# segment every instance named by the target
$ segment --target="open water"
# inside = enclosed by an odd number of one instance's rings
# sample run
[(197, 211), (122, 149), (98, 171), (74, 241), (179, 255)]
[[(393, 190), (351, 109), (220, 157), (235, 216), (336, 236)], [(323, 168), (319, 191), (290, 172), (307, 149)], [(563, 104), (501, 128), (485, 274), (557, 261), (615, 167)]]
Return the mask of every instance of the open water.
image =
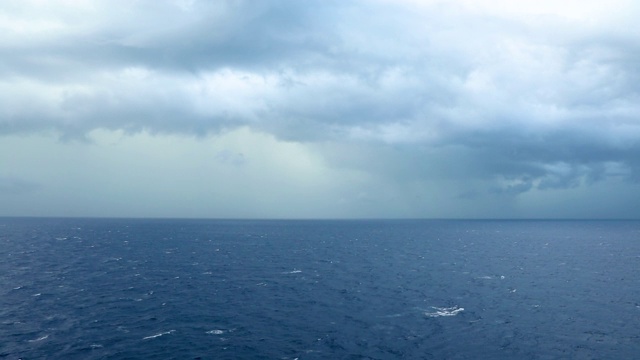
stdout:
[(640, 359), (640, 221), (259, 221), (0, 218), (0, 359), (520, 359)]

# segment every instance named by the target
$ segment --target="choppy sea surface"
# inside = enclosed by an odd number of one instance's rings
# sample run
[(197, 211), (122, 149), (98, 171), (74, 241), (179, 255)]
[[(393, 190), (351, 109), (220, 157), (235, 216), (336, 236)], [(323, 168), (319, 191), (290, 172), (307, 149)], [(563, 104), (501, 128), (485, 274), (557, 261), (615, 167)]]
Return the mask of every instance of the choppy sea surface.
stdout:
[(640, 221), (446, 221), (427, 220), (385, 221), (251, 221), (0, 218), (0, 359), (524, 359), (627, 359), (640, 358)]

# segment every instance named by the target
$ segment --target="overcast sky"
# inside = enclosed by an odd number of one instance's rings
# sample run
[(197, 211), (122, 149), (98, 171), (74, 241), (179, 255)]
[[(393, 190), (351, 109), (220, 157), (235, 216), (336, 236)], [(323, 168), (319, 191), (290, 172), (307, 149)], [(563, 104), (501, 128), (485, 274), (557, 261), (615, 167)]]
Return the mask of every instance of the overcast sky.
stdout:
[(306, 1), (10, 0), (0, 2), (0, 215), (61, 216), (287, 218), (640, 218), (640, 25), (640, 2), (633, 0), (450, 0)]

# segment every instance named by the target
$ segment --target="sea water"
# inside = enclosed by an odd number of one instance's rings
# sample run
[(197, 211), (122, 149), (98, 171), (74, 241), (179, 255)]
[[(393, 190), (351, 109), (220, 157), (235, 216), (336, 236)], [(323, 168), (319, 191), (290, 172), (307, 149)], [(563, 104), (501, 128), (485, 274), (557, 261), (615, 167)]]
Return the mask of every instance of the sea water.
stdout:
[(339, 221), (258, 221), (0, 218), (0, 359), (19, 359), (488, 359), (628, 359), (640, 357), (640, 221), (465, 221), (449, 220)]

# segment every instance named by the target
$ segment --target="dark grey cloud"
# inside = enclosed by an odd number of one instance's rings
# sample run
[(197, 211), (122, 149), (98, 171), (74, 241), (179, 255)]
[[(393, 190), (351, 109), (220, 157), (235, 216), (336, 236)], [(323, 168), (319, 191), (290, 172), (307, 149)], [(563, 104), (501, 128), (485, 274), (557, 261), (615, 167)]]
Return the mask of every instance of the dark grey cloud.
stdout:
[[(455, 190), (468, 200), (482, 194), (511, 197), (536, 190), (573, 189), (609, 180), (640, 181), (640, 40), (632, 25), (640, 11), (635, 5), (619, 2), (624, 11), (595, 0), (577, 9), (574, 3), (553, 4), (545, 1), (522, 5), (536, 11), (528, 12), (504, 2), (431, 1), (415, 2), (306, 1), (282, 0), (265, 2), (233, 1), (161, 1), (117, 2), (101, 1), (41, 8), (35, 3), (0, 5), (8, 16), (4, 20), (8, 34), (0, 38), (0, 92), (0, 134), (53, 131), (67, 138), (82, 138), (95, 129), (205, 136), (244, 126), (273, 135), (279, 139), (313, 145), (333, 167), (356, 169), (388, 179), (396, 185), (442, 178), (469, 182), (469, 187)], [(218, 155), (220, 161), (240, 162), (239, 157)]]
[(329, 57), (329, 49), (336, 39), (332, 38), (331, 25), (326, 17), (334, 15), (340, 3), (331, 1), (321, 2), (272, 1), (268, 2), (226, 1), (197, 1), (182, 7), (172, 1), (108, 2), (96, 1), (97, 9), (87, 10), (88, 19), (67, 16), (73, 9), (73, 5), (54, 10), (51, 17), (69, 27), (70, 31), (63, 31), (50, 37), (30, 38), (5, 44), (1, 51), (6, 61), (4, 72), (11, 73), (17, 70), (21, 75), (58, 78), (58, 71), (73, 79), (73, 72), (117, 69), (124, 66), (143, 66), (170, 71), (198, 71), (228, 67), (262, 70), (283, 65), (304, 67), (306, 63)]

